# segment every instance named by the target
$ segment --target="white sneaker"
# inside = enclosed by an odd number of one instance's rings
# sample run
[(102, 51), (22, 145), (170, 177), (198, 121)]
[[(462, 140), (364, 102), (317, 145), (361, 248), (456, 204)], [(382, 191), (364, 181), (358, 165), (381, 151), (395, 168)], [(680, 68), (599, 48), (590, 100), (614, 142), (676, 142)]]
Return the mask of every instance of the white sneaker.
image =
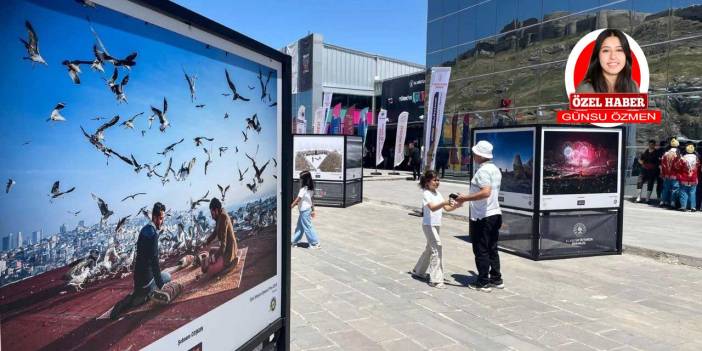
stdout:
[(321, 244), (318, 244), (314, 245), (310, 245), (309, 248), (312, 249), (321, 249)]

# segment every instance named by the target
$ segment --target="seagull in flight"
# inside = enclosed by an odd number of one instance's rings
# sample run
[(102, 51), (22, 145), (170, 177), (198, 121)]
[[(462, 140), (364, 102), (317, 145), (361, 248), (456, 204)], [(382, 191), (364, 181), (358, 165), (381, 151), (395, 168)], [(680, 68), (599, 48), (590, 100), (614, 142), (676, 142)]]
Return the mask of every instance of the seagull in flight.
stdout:
[(127, 75), (118, 83), (118, 79), (119, 73), (116, 66), (110, 79), (111, 80), (106, 80), (106, 83), (110, 89), (115, 95), (117, 100), (119, 103), (124, 102), (128, 102), (123, 88), (128, 83), (129, 79), (129, 75)]
[(230, 89), (232, 93), (232, 101), (234, 101), (238, 99), (241, 100), (246, 101), (250, 101), (250, 99), (244, 97), (238, 94), (237, 91), (236, 87), (232, 81), (228, 72), (226, 68), (225, 69), (225, 73), (227, 82)]
[(268, 164), (269, 164), (270, 160), (265, 163), (261, 168), (258, 168), (255, 161), (252, 157), (245, 153), (246, 157), (250, 159), (253, 165), (254, 170), (255, 174), (255, 178), (259, 184), (263, 182), (263, 178), (262, 180), (261, 176)]
[(211, 159), (210, 151), (206, 148), (203, 148), (204, 151), (207, 155), (207, 160), (204, 165), (204, 171), (205, 175), (207, 174), (207, 170), (209, 165), (213, 162)]
[(134, 171), (138, 174), (140, 171), (140, 170), (144, 168), (144, 165), (140, 165), (132, 154), (130, 154), (131, 160), (134, 167)]
[(247, 183), (246, 185), (252, 193), (256, 193), (258, 189), (257, 186), (255, 177), (253, 180), (252, 178), (252, 183)]
[(123, 202), (128, 199), (131, 198), (133, 200), (134, 200), (136, 196), (142, 195), (146, 195), (148, 193), (143, 192), (139, 192), (125, 197), (120, 201)]
[(190, 174), (196, 163), (196, 159), (194, 156), (189, 162), (185, 163), (183, 163), (177, 175), (178, 179), (182, 181), (186, 179)]
[(244, 179), (244, 175), (248, 172), (249, 168), (247, 167), (243, 173), (237, 163), (239, 176), (239, 180), (241, 183)]
[(173, 143), (167, 146), (167, 147), (161, 152), (156, 153), (164, 156), (164, 157), (170, 152), (174, 151), (175, 146), (176, 146), (184, 141), (184, 138), (180, 138), (182, 139), (177, 142)]
[(91, 63), (91, 64), (90, 68), (95, 71), (100, 71), (98, 72), (105, 73), (103, 65), (106, 59), (107, 59), (107, 54), (106, 56), (104, 52), (100, 51), (95, 43), (93, 46), (93, 53), (95, 58)]
[(59, 197), (63, 195), (74, 191), (76, 187), (73, 187), (65, 191), (61, 191), (60, 188), (60, 182), (56, 180), (53, 184), (50, 195), (52, 199), (58, 198)]
[(135, 216), (139, 216), (137, 215), (142, 214), (149, 220), (151, 220), (150, 213), (150, 212), (147, 208), (147, 206), (144, 206), (139, 210)]
[(75, 216), (76, 216), (81, 213), (80, 209), (79, 211), (67, 211), (67, 213), (71, 214)]
[(230, 185), (225, 186), (227, 187), (222, 187), (221, 185), (217, 184), (217, 186), (221, 194), (221, 199), (224, 204), (225, 200), (226, 192), (229, 190), (230, 186)]
[(141, 112), (133, 116), (129, 119), (121, 123), (120, 125), (125, 127), (125, 129), (133, 129), (134, 127), (134, 120), (138, 117), (144, 114), (144, 112)]
[(31, 142), (31, 140), (29, 140), (25, 141), (22, 145), (23, 146), (29, 145)]
[(109, 210), (108, 205), (105, 201), (98, 197), (93, 193), (91, 193), (92, 198), (97, 201), (98, 206), (101, 213), (101, 223), (102, 223), (108, 219), (114, 212)]
[(6, 193), (9, 193), (14, 185), (16, 184), (16, 181), (10, 178), (11, 179), (8, 179), (6, 186)]
[(193, 101), (196, 100), (195, 85), (195, 80), (198, 78), (194, 75), (188, 75), (184, 68), (182, 68), (184, 75), (188, 85), (191, 99), (191, 102), (195, 102)]
[(246, 129), (253, 129), (258, 133), (260, 133), (261, 129), (260, 121), (258, 120), (257, 115), (258, 114), (253, 114), (253, 116), (249, 118), (246, 118), (247, 125)]
[(171, 125), (166, 117), (167, 109), (168, 107), (166, 98), (164, 96), (163, 105), (163, 109), (161, 110), (152, 106), (151, 107), (153, 114), (152, 116), (155, 115), (158, 117), (160, 124), (160, 131), (163, 132)]
[(126, 223), (126, 222), (131, 215), (127, 215), (127, 216), (121, 218), (118, 222), (116, 226), (115, 232), (120, 232), (120, 231)]
[(244, 142), (247, 142), (248, 140), (248, 135), (246, 131), (242, 131), (242, 134), (244, 138)]
[(201, 146), (203, 142), (202, 141), (202, 140), (206, 140), (210, 142), (214, 141), (214, 138), (210, 138), (202, 136), (198, 136), (193, 139), (196, 147)]
[(228, 147), (224, 146), (220, 146), (218, 150), (219, 150), (219, 156), (222, 157), (222, 154), (228, 150)]
[(210, 202), (210, 199), (207, 199), (208, 195), (209, 195), (209, 191), (207, 191), (205, 195), (196, 201), (192, 201), (192, 198), (190, 201), (190, 209), (191, 211), (195, 209), (196, 207), (200, 205), (200, 203)]
[(93, 146), (103, 153), (106, 157), (110, 157), (112, 150), (105, 146), (102, 141), (104, 140), (104, 131), (108, 128), (114, 126), (119, 120), (120, 116), (114, 116), (111, 120), (99, 127), (93, 135), (89, 134), (84, 130), (82, 126), (80, 127), (84, 135)]
[(276, 157), (272, 157), (271, 159), (274, 163), (274, 167), (277, 167), (278, 164), (275, 158)]
[(266, 80), (264, 84), (263, 77), (261, 70), (261, 67), (259, 66), (258, 78), (260, 83), (261, 89), (261, 101), (263, 101), (266, 96), (270, 94), (267, 93), (267, 88), (273, 72), (273, 70), (269, 70)]
[(33, 64), (36, 63), (48, 65), (42, 56), (40, 55), (38, 45), (38, 37), (30, 22), (25, 20), (25, 26), (29, 35), (27, 40), (20, 38), (19, 39), (24, 45), (27, 51), (27, 56), (22, 59), (33, 61), (32, 62)]
[(59, 111), (63, 109), (65, 107), (65, 103), (61, 102), (59, 102), (54, 108), (51, 113), (50, 117), (46, 120), (47, 122), (51, 121), (54, 122), (65, 121), (66, 119), (61, 115)]
[(199, 104), (194, 106), (197, 108), (203, 108), (207, 105), (203, 104)]
[(62, 65), (66, 66), (69, 75), (72, 80), (74, 84), (80, 84), (80, 79), (79, 74), (82, 73), (80, 69), (80, 64), (91, 64), (93, 61), (73, 60), (62, 60)]
[(224, 119), (228, 119), (229, 118), (229, 114), (226, 112), (225, 111), (224, 118)]
[(151, 178), (154, 175), (158, 176), (160, 178), (161, 176), (157, 174), (155, 168), (159, 166), (162, 163), (160, 162), (156, 164), (152, 166), (152, 165), (147, 163), (143, 165), (144, 166), (142, 167), (147, 169), (147, 177)]

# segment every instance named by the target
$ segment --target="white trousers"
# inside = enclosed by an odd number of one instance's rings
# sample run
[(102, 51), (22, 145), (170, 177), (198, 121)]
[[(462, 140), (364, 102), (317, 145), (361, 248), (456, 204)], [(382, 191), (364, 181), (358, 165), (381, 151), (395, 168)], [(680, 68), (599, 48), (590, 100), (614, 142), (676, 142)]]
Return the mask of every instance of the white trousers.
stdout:
[(430, 283), (442, 283), (444, 279), (443, 274), (442, 246), (439, 234), (440, 230), (440, 226), (423, 225), (422, 227), (427, 243), (425, 249), (414, 268), (414, 273), (421, 276), (428, 275)]

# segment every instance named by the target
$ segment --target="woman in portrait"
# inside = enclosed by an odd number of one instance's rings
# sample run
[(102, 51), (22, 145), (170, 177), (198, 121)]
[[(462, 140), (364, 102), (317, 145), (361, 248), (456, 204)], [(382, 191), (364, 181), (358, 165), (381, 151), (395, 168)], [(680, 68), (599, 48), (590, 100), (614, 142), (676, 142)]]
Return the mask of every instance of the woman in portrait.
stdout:
[(575, 91), (579, 93), (634, 93), (639, 92), (639, 87), (632, 78), (632, 55), (628, 41), (624, 33), (617, 29), (606, 29), (599, 34), (596, 40), (587, 72), (583, 80)]

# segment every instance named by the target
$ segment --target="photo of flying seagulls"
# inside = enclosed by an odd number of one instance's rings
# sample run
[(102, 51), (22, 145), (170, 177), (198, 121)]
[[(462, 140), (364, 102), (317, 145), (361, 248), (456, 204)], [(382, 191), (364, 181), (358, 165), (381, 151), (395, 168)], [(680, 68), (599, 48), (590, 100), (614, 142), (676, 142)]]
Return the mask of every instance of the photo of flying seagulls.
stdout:
[[(204, 241), (215, 228), (207, 204), (216, 197), (232, 220), (240, 250), (249, 248), (246, 266), (237, 266), (246, 286), (222, 288), (206, 274), (199, 279), (198, 295), (191, 300), (175, 300), (182, 307), (206, 305), (208, 293), (232, 298), (276, 274), (275, 248), (279, 243), (278, 172), (272, 159), (279, 159), (279, 112), (269, 106), (280, 101), (280, 64), (234, 46), (207, 45), (188, 32), (174, 32), (160, 27), (158, 23), (136, 19), (94, 1), (34, 1), (12, 0), (0, 2), (0, 8), (9, 13), (0, 33), (7, 51), (2, 69), (8, 84), (0, 85), (7, 114), (0, 127), (4, 140), (5, 195), (0, 197), (0, 209), (6, 218), (0, 222), (0, 238), (20, 231), (25, 234), (25, 245), (0, 252), (19, 261), (29, 255), (39, 259), (21, 261), (23, 275), (0, 281), (0, 290), (31, 283), (45, 305), (46, 322), (30, 323), (35, 306), (15, 312), (14, 328), (29, 328), (42, 345), (56, 345), (68, 335), (57, 324), (62, 318), (52, 310), (70, 308), (86, 317), (75, 323), (79, 329), (94, 332), (95, 349), (141, 349), (148, 346), (122, 327), (108, 327), (100, 317), (124, 295), (132, 286), (136, 244), (141, 229), (151, 221), (151, 210), (157, 201), (168, 208), (158, 245), (161, 268), (169, 268), (189, 254), (210, 249)], [(160, 323), (168, 332), (197, 317), (164, 323), (162, 310), (150, 310), (148, 323)], [(40, 280), (61, 270), (50, 292)], [(95, 257), (96, 268), (83, 270), (81, 263), (89, 257)], [(58, 255), (27, 251), (41, 248), (54, 251), (69, 247)], [(26, 238), (39, 231), (42, 237), (30, 247)], [(136, 318), (126, 314), (119, 325), (133, 324)], [(161, 338), (163, 331), (157, 328), (149, 338)], [(22, 340), (14, 340), (20, 349), (29, 349)], [(193, 294), (193, 290), (184, 284), (183, 294)], [(102, 339), (114, 342), (113, 346), (102, 345)], [(87, 301), (98, 310), (83, 308)], [(2, 337), (2, 349), (11, 338)], [(109, 297), (94, 295), (109, 290)], [(228, 282), (230, 275), (223, 275), (221, 282)]]

